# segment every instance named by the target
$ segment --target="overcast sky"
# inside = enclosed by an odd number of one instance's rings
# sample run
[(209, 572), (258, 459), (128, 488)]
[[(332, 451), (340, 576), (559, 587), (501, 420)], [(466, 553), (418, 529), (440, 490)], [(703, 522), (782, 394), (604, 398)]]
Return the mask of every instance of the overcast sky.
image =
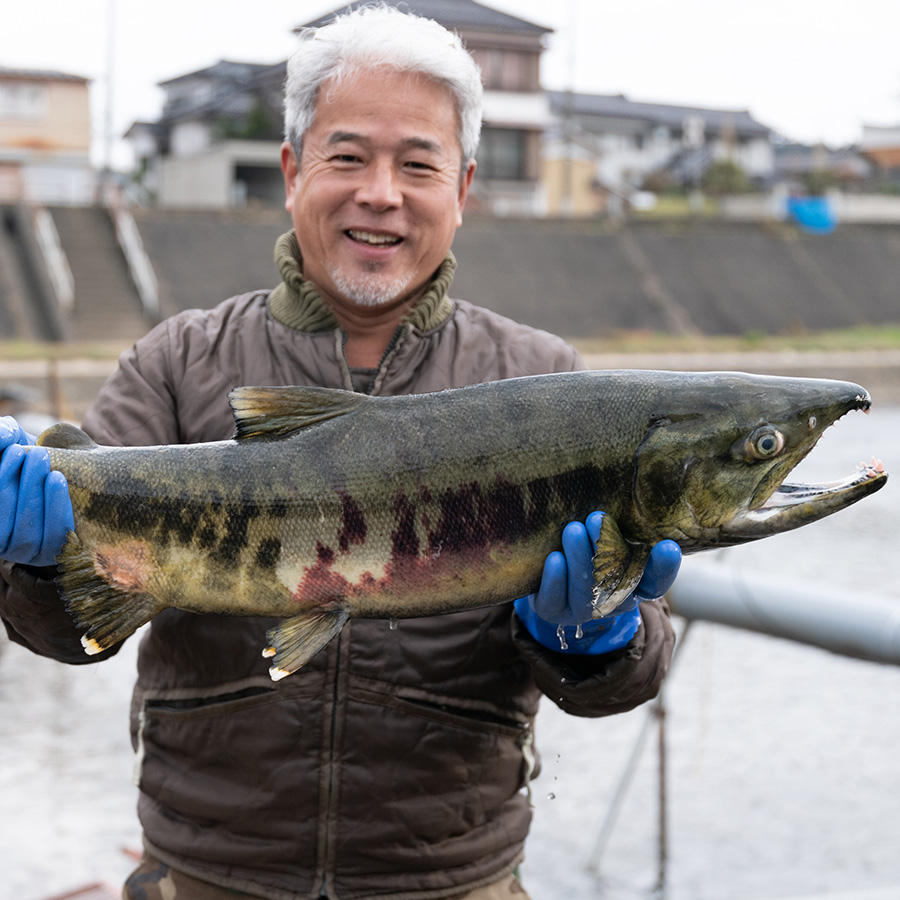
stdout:
[[(900, 0), (541, 0), (492, 0), (486, 4), (554, 29), (542, 66), (544, 87), (599, 93), (622, 93), (634, 100), (748, 110), (760, 121), (793, 140), (839, 146), (859, 141), (863, 124), (900, 124)], [(294, 43), (291, 28), (336, 8), (329, 0), (121, 0), (1, 0), (8, 11), (0, 27), (0, 66), (58, 69), (91, 78), (96, 160), (103, 160), (106, 101), (109, 9), (113, 9), (112, 130), (120, 136), (135, 119), (156, 119), (161, 109), (160, 81), (210, 65), (221, 58), (270, 63), (286, 58)], [(130, 157), (119, 148), (113, 160), (124, 166)]]

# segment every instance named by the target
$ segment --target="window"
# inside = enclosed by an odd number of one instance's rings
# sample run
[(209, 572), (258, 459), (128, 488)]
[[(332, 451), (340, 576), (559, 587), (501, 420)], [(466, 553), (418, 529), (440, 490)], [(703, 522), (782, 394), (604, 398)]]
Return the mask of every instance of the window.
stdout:
[(0, 119), (11, 120), (30, 120), (39, 119), (44, 116), (46, 107), (46, 88), (42, 85), (23, 82), (0, 83)]
[(480, 146), (477, 157), (479, 177), (490, 179), (517, 180), (527, 180), (527, 132), (523, 130), (490, 128), (483, 128)]
[(521, 91), (539, 91), (539, 78), (538, 69), (539, 55), (532, 52), (491, 48), (475, 48), (470, 51), (481, 70), (485, 90)]

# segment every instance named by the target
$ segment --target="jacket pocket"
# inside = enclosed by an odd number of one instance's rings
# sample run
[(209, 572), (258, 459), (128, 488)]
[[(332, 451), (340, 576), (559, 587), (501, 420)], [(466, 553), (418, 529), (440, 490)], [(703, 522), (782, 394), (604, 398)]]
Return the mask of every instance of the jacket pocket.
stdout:
[(321, 678), (299, 677), (283, 686), (275, 686), (265, 676), (219, 685), (211, 689), (182, 689), (142, 694), (139, 701), (135, 779), (141, 792), (140, 814), (149, 843), (175, 856), (212, 864), (227, 860), (236, 867), (277, 866), (286, 858), (299, 858), (297, 846), (306, 847), (300, 868), (314, 868), (318, 793), (308, 788), (316, 784), (323, 734), (321, 707)]
[(512, 735), (519, 735), (528, 727), (526, 722), (490, 710), (460, 705), (417, 697), (405, 697), (401, 694), (397, 696), (397, 708), (405, 709), (408, 714), (420, 716), (460, 727), (491, 731)]

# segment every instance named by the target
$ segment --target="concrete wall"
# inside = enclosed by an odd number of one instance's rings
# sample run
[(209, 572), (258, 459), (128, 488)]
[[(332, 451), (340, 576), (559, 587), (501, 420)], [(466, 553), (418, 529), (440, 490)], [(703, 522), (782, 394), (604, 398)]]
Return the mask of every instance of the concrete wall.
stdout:
[[(636, 223), (616, 228), (596, 222), (478, 218), (469, 216), (453, 243), (459, 262), (452, 293), (532, 325), (574, 338), (637, 330), (661, 332), (691, 329), (708, 334), (778, 333), (900, 322), (900, 227), (841, 226), (831, 235), (805, 235), (786, 225), (675, 223)], [(211, 306), (232, 294), (275, 286), (279, 278), (271, 255), (276, 237), (291, 226), (285, 212), (206, 213), (142, 210), (135, 216), (159, 278), (165, 309)]]

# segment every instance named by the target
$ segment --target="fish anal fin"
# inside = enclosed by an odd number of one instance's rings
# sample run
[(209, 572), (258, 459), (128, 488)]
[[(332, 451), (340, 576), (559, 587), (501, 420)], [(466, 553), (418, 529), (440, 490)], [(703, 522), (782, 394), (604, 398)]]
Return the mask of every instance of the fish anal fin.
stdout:
[(352, 412), (363, 403), (372, 401), (368, 396), (347, 391), (317, 387), (295, 386), (244, 386), (232, 390), (228, 395), (236, 425), (236, 438), (240, 440), (253, 439), (270, 439), (288, 436), (300, 430)]
[(59, 573), (56, 579), (69, 613), (79, 627), (87, 629), (80, 642), (89, 656), (101, 653), (128, 637), (166, 607), (157, 598), (147, 592), (128, 590), (111, 583), (103, 577), (98, 568), (94, 553), (84, 548), (80, 540), (74, 532), (69, 532), (67, 541), (57, 559)]
[(37, 444), (41, 446), (59, 449), (78, 450), (90, 450), (95, 449), (99, 446), (86, 433), (76, 426), (68, 423), (58, 423), (45, 430), (37, 439)]
[(609, 615), (637, 588), (649, 555), (649, 549), (626, 541), (613, 517), (604, 515), (593, 561), (594, 578), (593, 593), (593, 618), (601, 618)]
[(335, 606), (330, 608), (310, 611), (285, 620), (267, 632), (269, 645), (263, 652), (263, 656), (272, 660), (269, 672), (272, 680), (276, 681), (294, 672), (307, 662), (329, 643), (341, 630), (349, 617), (349, 611), (343, 606)]

